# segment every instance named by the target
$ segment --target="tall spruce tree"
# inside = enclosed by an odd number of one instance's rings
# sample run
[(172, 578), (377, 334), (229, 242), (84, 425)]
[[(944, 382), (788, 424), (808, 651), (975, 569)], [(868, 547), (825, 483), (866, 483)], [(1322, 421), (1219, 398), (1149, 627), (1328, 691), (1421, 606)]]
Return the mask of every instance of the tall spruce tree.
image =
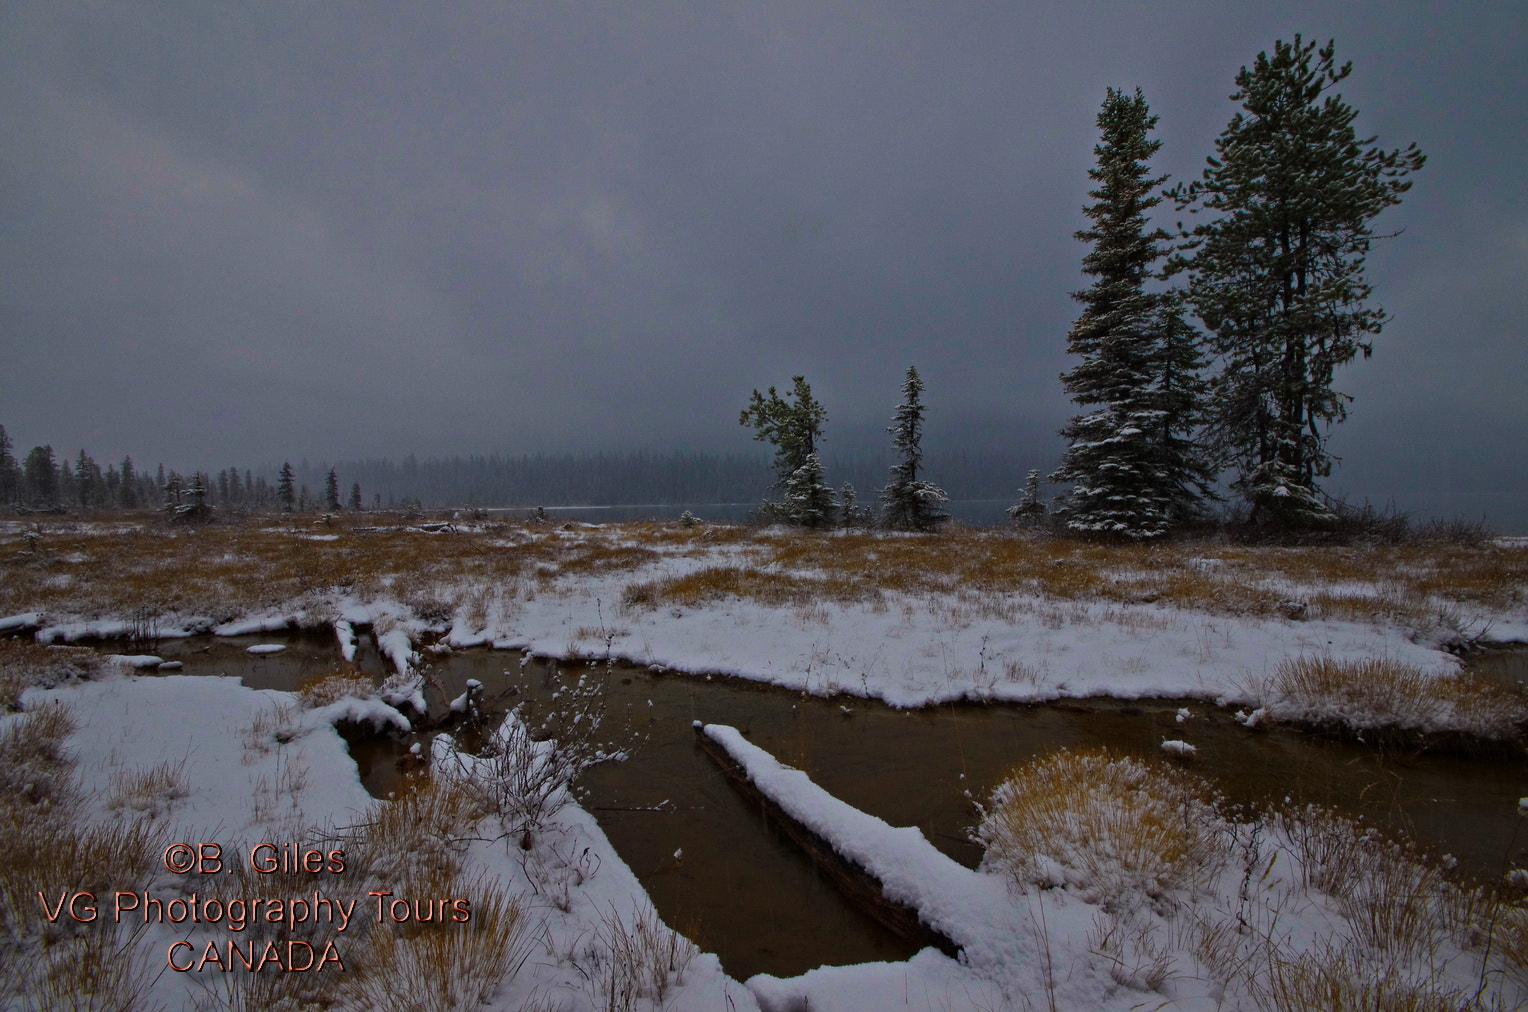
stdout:
[(8, 505), (19, 501), (21, 492), (21, 468), (13, 454), (14, 443), (0, 424), (0, 505)]
[(51, 445), (35, 446), (28, 454), (22, 465), (26, 493), (34, 507), (49, 508), (58, 506), (58, 471)]
[(923, 408), (921, 397), (924, 385), (915, 368), (910, 365), (904, 378), (902, 402), (896, 410), (893, 423), (886, 431), (893, 435), (894, 446), (900, 459), (891, 469), (892, 480), (881, 492), (881, 523), (889, 529), (909, 531), (931, 531), (950, 517), (943, 507), (949, 496), (937, 485), (917, 477), (923, 455), (921, 447), (923, 424)]
[(134, 463), (130, 455), (125, 455), (121, 467), (121, 483), (118, 498), (118, 506), (125, 509), (135, 508), (139, 504), (138, 485), (139, 477), (136, 471)]
[(278, 474), (277, 499), (282, 512), (292, 512), (297, 504), (294, 473), (290, 462), (284, 462)]
[(1169, 191), (1180, 207), (1217, 214), (1192, 230), (1188, 299), (1208, 330), (1221, 368), (1212, 383), (1216, 447), (1238, 471), (1232, 487), (1250, 503), (1253, 519), (1294, 527), (1318, 525), (1332, 519), (1316, 481), (1331, 474), (1332, 459), (1325, 446), (1331, 426), (1343, 420), (1351, 398), (1333, 388), (1334, 370), (1362, 353), (1366, 359), (1387, 317), (1369, 301), (1373, 288), (1365, 279), (1364, 262), (1374, 236), (1369, 223), (1411, 187), (1407, 176), (1426, 161), (1415, 145), (1389, 151), (1373, 147), (1374, 136), (1360, 141), (1353, 127), (1358, 112), (1330, 90), (1351, 73), (1351, 63), (1336, 66), (1334, 43), (1320, 48), (1296, 35), (1292, 43), (1281, 41), (1238, 74), (1232, 99), (1242, 105), (1220, 137), (1201, 179)]
[(336, 468), (331, 468), (326, 475), (325, 494), (325, 510), (332, 513), (339, 512), (341, 508), (339, 482)]
[(1102, 140), (1094, 149), (1098, 164), (1088, 174), (1099, 186), (1089, 192), (1096, 202), (1083, 209), (1094, 224), (1075, 236), (1093, 247), (1083, 260), (1083, 271), (1095, 279), (1091, 287), (1072, 296), (1085, 307), (1068, 336), (1068, 350), (1082, 361), (1061, 377), (1074, 402), (1089, 410), (1074, 417), (1061, 433), (1070, 441), (1052, 481), (1073, 483), (1058, 511), (1069, 530), (1152, 538), (1199, 514), (1212, 477), (1191, 434), (1199, 421), (1202, 386), (1197, 371), (1202, 365), (1195, 334), (1183, 321), (1172, 292), (1148, 291), (1169, 236), (1163, 229), (1148, 229), (1147, 212), (1162, 200), (1155, 192), (1166, 177), (1152, 177), (1147, 165), (1162, 143), (1147, 136), (1156, 123), (1139, 88), (1132, 95), (1110, 88), (1097, 118)]

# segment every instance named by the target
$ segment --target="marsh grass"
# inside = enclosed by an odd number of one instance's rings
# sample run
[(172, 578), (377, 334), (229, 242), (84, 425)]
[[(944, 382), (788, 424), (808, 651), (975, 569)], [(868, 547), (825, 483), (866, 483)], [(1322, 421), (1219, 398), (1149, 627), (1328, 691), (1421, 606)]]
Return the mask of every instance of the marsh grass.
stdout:
[(479, 1007), (497, 993), (504, 981), (516, 974), (530, 953), (532, 940), (525, 915), (518, 901), (507, 897), (502, 884), (495, 879), (481, 878), (470, 881), (453, 880), (444, 886), (445, 891), (426, 895), (471, 898), (471, 919), (464, 923), (385, 926), (371, 930), (369, 946), (359, 955), (357, 971), (345, 980), (340, 1006), (357, 1010), (394, 1009), (440, 1012)]
[(187, 797), (190, 792), (185, 772), (186, 759), (176, 762), (166, 761), (146, 770), (124, 770), (113, 774), (111, 778), (111, 792), (106, 806), (113, 810), (126, 810), (151, 818), (164, 814), (177, 802)]
[(134, 956), (131, 932), (110, 925), (74, 923), (67, 914), (50, 923), (39, 896), (57, 904), (60, 892), (84, 891), (103, 898), (116, 890), (136, 891), (147, 882), (163, 835), (145, 821), (123, 820), (101, 825), (86, 825), (81, 816), (81, 795), (75, 779), (75, 759), (66, 742), (76, 726), (65, 705), (55, 700), (19, 714), (0, 717), (0, 836), (5, 842), (5, 858), (0, 863), (0, 999), (13, 995), (26, 1009), (139, 1009), (148, 980), (143, 962)]
[(585, 977), (595, 1008), (601, 1012), (627, 1012), (650, 1007), (662, 1008), (673, 986), (682, 982), (684, 971), (699, 952), (692, 942), (663, 924), (651, 910), (637, 911), (627, 919), (612, 907), (603, 912), (592, 943), (575, 960), (575, 966)]
[(259, 761), (260, 757), (270, 753), (295, 740), (305, 733), (300, 708), (297, 702), (281, 699), (257, 711), (249, 724), (240, 730), (244, 753), (243, 758), (246, 765)]
[(20, 697), (26, 689), (34, 687), (47, 688), (72, 680), (91, 678), (99, 672), (100, 656), (89, 648), (48, 647), (27, 638), (0, 638), (0, 713), (21, 709)]
[(1485, 677), (1466, 671), (1440, 676), (1386, 657), (1344, 660), (1321, 656), (1303, 656), (1282, 661), (1261, 692), (1276, 718), (1360, 731), (1387, 729), (1432, 732), (1447, 727), (1487, 741), (1513, 740), (1528, 713), (1523, 697)]
[(1315, 1012), (1319, 1010), (1363, 1010), (1369, 1012), (1486, 1012), (1494, 1006), (1480, 1003), (1471, 992), (1462, 988), (1437, 989), (1423, 974), (1409, 974), (1394, 967), (1376, 966), (1330, 945), (1321, 951), (1290, 957), (1270, 952), (1269, 965), (1253, 995), (1258, 1007), (1269, 1012)]
[(370, 676), (355, 670), (338, 669), (327, 673), (306, 678), (298, 686), (298, 698), (303, 708), (310, 709), (324, 706), (346, 698), (366, 699), (376, 695), (378, 690)]
[(988, 863), (1007, 872), (1021, 889), (1069, 886), (1107, 910), (1146, 899), (1168, 908), (1212, 879), (1228, 856), (1227, 838), (1202, 780), (1100, 749), (1074, 752), (1062, 749), (1019, 768), (994, 792), (974, 835), (986, 847)]
[[(1088, 936), (1089, 948), (1117, 984), (1136, 991), (1162, 991), (1170, 980), (1185, 973), (1215, 980), (1235, 1006), (1285, 1012), (1370, 1008), (1382, 1012), (1469, 1012), (1518, 1007), (1528, 975), (1528, 910), (1504, 891), (1459, 880), (1437, 859), (1358, 821), (1317, 806), (1277, 806), (1265, 813), (1234, 818), (1217, 813), (1204, 785), (1181, 771), (1160, 769), (1101, 750), (1076, 753), (1062, 750), (1018, 768), (994, 793), (975, 836), (988, 848), (983, 866), (1006, 874), (1021, 892), (1063, 887), (1100, 907)], [(1313, 918), (1313, 931), (1298, 928), (1299, 921)]]
[[(42, 533), (50, 550), (9, 566), (0, 587), (0, 614), (39, 609), (76, 618), (126, 618), (148, 607), (165, 622), (193, 616), (222, 622), (260, 611), (303, 606), (316, 621), (332, 617), (338, 596), (397, 599), (421, 617), (445, 622), (456, 613), (486, 623), (494, 602), (508, 608), (539, 593), (565, 593), (585, 579), (614, 580), (627, 608), (693, 607), (731, 598), (789, 607), (825, 601), (881, 607), (885, 594), (963, 594), (1056, 601), (1170, 605), (1217, 614), (1394, 622), (1467, 640), (1484, 626), (1482, 615), (1521, 604), (1528, 581), (1528, 546), (1500, 543), (1420, 543), (1301, 547), (1210, 542), (1134, 545), (1081, 542), (1009, 531), (954, 528), (932, 535), (907, 536), (861, 531), (813, 532), (710, 525), (695, 529), (649, 522), (559, 530), (530, 524), (485, 523), (434, 535), (375, 516), (337, 519), (331, 540), (315, 540), (306, 528), (256, 518), (197, 529), (59, 524)], [(674, 558), (701, 563), (689, 574), (663, 573), (659, 565)], [(1378, 587), (1375, 593), (1355, 593), (1358, 583)]]

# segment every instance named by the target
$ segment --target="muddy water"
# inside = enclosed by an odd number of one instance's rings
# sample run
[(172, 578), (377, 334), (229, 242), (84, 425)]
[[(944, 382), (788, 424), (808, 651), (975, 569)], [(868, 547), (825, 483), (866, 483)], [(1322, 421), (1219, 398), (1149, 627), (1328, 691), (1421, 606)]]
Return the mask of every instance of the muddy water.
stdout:
[[(630, 761), (593, 770), (581, 786), (585, 804), (646, 887), (666, 921), (721, 957), (730, 974), (744, 978), (760, 971), (789, 976), (822, 964), (904, 959), (912, 950), (844, 902), (834, 887), (722, 780), (714, 764), (693, 745), (692, 720), (732, 724), (787, 763), (803, 768), (833, 794), (896, 825), (915, 825), (952, 858), (973, 866), (981, 855), (967, 837), (975, 818), (971, 800), (984, 798), (1013, 766), (1060, 747), (1105, 746), (1160, 761), (1162, 740), (1184, 738), (1200, 750), (1194, 766), (1232, 803), (1254, 805), (1285, 799), (1326, 804), (1408, 833), (1422, 844), (1453, 854), (1472, 872), (1495, 879), (1508, 867), (1528, 864), (1528, 832), (1520, 833), (1517, 799), (1528, 794), (1528, 765), (1521, 760), (1420, 755), (1280, 731), (1248, 732), (1223, 711), (1195, 700), (1087, 701), (1039, 706), (948, 706), (908, 713), (861, 700), (824, 700), (730, 679), (669, 675), (617, 667), (607, 677), (608, 728), (628, 725), (640, 740)], [(518, 654), (472, 651), (435, 661), (431, 669), (448, 693), (460, 692), (468, 677), (480, 680), (490, 698), (512, 690), (543, 705), (560, 682), (541, 661), (522, 668)], [(263, 635), (249, 642), (289, 642), (288, 652), (261, 658), (243, 654), (243, 642), (197, 654), (208, 642), (186, 646), (187, 673), (222, 665), (258, 687), (296, 687), (262, 683), (285, 657), (283, 673), (306, 671), (301, 638)], [(381, 797), (396, 786), (395, 763), (408, 744), (383, 741), (352, 747), (364, 783)], [(333, 644), (312, 639), (314, 674), (333, 666)], [(1194, 715), (1181, 723), (1175, 718), (1181, 706)]]

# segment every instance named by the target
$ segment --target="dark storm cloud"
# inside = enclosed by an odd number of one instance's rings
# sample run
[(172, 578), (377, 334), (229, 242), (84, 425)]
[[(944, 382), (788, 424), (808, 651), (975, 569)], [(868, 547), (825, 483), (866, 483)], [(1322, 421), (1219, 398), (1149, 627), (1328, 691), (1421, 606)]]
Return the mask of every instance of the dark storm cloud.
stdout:
[(1431, 157), (1408, 201), (1380, 224), (1407, 230), (1373, 256), (1380, 301), (1396, 314), (1375, 355), (1344, 378), (1359, 400), (1337, 443), (1364, 484), (1400, 490), (1424, 462), (1476, 482), (1518, 465), (1528, 222), (1521, 208), (1524, 20), (1515, 4), (672, 4), (233, 4), (7, 5), (0, 44), (0, 263), (6, 286), (0, 297), (0, 419), (19, 441), (209, 465), (288, 457), (644, 446), (751, 447), (734, 419), (748, 391), (805, 371), (831, 409), (830, 439), (869, 438), (891, 412), (901, 371), (916, 362), (928, 381), (932, 438), (1047, 449), (1068, 408), (1058, 384), (1082, 249), (1070, 236), (1081, 224), (1097, 107), (1106, 86), (1143, 87), (1161, 119), (1161, 170), (1195, 175), (1229, 116), (1233, 73), (1281, 36), (1333, 37), (1358, 69), (1343, 89), (1384, 145), (1417, 140)]

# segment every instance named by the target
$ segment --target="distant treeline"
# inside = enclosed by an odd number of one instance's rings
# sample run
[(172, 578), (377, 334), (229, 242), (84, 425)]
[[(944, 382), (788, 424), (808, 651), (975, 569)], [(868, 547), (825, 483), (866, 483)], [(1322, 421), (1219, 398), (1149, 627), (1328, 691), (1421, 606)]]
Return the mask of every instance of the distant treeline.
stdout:
[[(480, 455), (395, 461), (386, 458), (334, 463), (301, 462), (293, 466), (297, 483), (320, 490), (333, 468), (343, 489), (359, 483), (366, 507), (416, 502), (425, 506), (531, 507), (536, 506), (751, 502), (763, 499), (775, 477), (764, 454), (660, 453), (636, 451), (623, 453)], [(959, 451), (930, 452), (923, 466), (956, 499), (1015, 498), (1023, 476), (1020, 462), (1002, 454)], [(890, 456), (885, 452), (829, 456), (829, 470), (839, 481), (853, 484), (861, 500), (872, 499), (889, 480)], [(275, 476), (278, 466), (266, 465), (254, 474)]]
[[(774, 477), (766, 455), (636, 451), (620, 453), (481, 455), (420, 459), (369, 458), (357, 461), (294, 464), (293, 507), (299, 510), (328, 509), (330, 493), (350, 507), (374, 508), (404, 505), (507, 507), (755, 502), (766, 498)], [(130, 457), (101, 465), (84, 450), (58, 455), (50, 444), (17, 455), (4, 427), (0, 425), (0, 505), (28, 510), (173, 508), (192, 503), (223, 509), (280, 509), (279, 465), (180, 472), (161, 464), (147, 472)], [(924, 470), (956, 499), (1014, 499), (1028, 463), (1008, 454), (947, 450), (928, 453)], [(873, 501), (890, 479), (888, 452), (829, 455), (829, 471), (840, 482), (853, 485), (861, 502)]]

